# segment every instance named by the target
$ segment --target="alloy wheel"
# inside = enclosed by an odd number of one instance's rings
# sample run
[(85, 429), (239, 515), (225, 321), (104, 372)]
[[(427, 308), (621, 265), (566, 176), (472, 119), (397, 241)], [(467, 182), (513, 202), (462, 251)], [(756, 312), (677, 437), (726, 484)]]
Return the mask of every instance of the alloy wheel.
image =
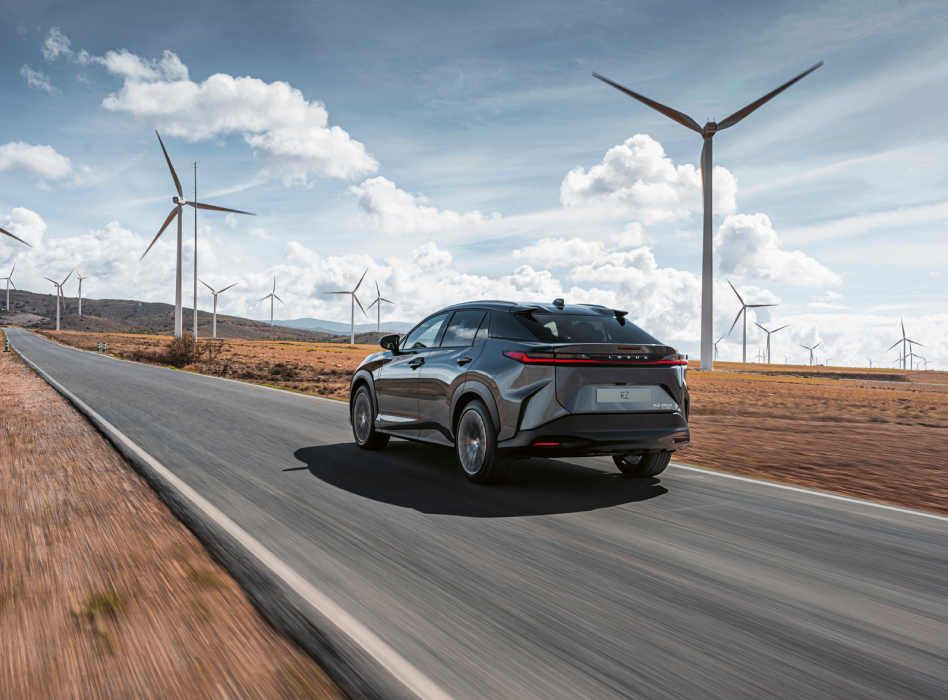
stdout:
[(480, 415), (476, 410), (470, 409), (465, 412), (460, 421), (458, 428), (457, 449), (462, 468), (469, 474), (474, 475), (479, 471), (486, 457), (487, 431)]
[(369, 438), (371, 427), (371, 404), (366, 392), (361, 391), (356, 400), (353, 419), (356, 437), (360, 444), (365, 443)]

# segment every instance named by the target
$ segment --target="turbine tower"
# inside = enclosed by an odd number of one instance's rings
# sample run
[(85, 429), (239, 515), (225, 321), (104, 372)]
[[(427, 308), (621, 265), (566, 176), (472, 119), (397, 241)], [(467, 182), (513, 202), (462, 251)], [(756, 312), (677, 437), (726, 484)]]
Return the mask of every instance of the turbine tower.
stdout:
[(30, 244), (11, 233), (1, 228), (0, 229), (0, 233), (4, 234), (28, 246), (28, 247), (32, 247)]
[(823, 341), (821, 341), (812, 347), (800, 345), (800, 347), (810, 350), (810, 366), (814, 365), (813, 364), (814, 356), (814, 350), (821, 345)]
[(756, 325), (767, 334), (766, 350), (766, 354), (767, 364), (771, 364), (771, 345), (770, 338), (772, 334), (777, 332), (789, 326), (789, 324), (769, 332), (766, 328), (755, 322), (755, 326)]
[(57, 290), (56, 303), (56, 331), (60, 331), (60, 298), (63, 302), (63, 306), (65, 306), (64, 298), (62, 288), (71, 275), (72, 271), (66, 277), (61, 284), (47, 277), (46, 279), (54, 284)]
[(0, 278), (0, 281), (6, 281), (6, 311), (9, 312), (9, 291), (11, 284), (15, 290), (16, 288), (12, 281), (12, 275), (15, 270), (15, 262), (10, 273), (6, 278)]
[(82, 314), (82, 295), (81, 288), (83, 280), (93, 276), (87, 276), (83, 277), (76, 269), (77, 276), (79, 281), (78, 304), (78, 315), (81, 316)]
[(390, 304), (397, 305), (396, 303), (386, 299), (380, 297), (380, 291), (376, 280), (377, 294), (377, 298), (366, 308), (371, 308), (372, 306), (377, 304), (377, 333), (381, 332), (380, 331), (380, 316), (381, 302), (392, 303)]
[(735, 125), (773, 98), (823, 65), (821, 61), (781, 86), (718, 123), (710, 121), (702, 128), (695, 120), (685, 114), (654, 101), (613, 82), (594, 72), (593, 76), (701, 135), (704, 143), (701, 156), (701, 165), (704, 202), (702, 281), (701, 370), (712, 370), (713, 293), (712, 238), (712, 173), (713, 169), (712, 140), (715, 133)]
[(743, 326), (743, 349), (742, 362), (746, 363), (746, 322), (747, 318), (746, 311), (749, 308), (759, 308), (777, 306), (774, 304), (763, 304), (749, 305), (744, 303), (740, 295), (731, 283), (727, 280), (732, 289), (737, 296), (742, 306), (728, 334), (729, 335), (733, 328), (743, 315), (744, 319)]
[(354, 308), (355, 304), (358, 304), (366, 317), (365, 309), (363, 308), (356, 295), (356, 293), (368, 270), (366, 270), (356, 287), (351, 291), (346, 291), (326, 292), (326, 294), (346, 294), (351, 295), (352, 299), (351, 310), (351, 321), (350, 344), (354, 344)]
[(904, 320), (900, 319), (902, 334), (902, 338), (894, 343), (886, 352), (890, 351), (901, 343), (902, 345), (902, 350), (900, 359), (902, 364), (902, 370), (907, 369), (906, 363), (911, 352), (911, 346), (906, 350), (906, 343), (910, 346), (913, 344), (925, 347), (924, 345), (915, 341), (911, 340), (906, 337), (904, 325)]
[(182, 334), (182, 227), (183, 206), (188, 205), (198, 209), (218, 211), (251, 215), (256, 214), (195, 202), (189, 202), (183, 196), (182, 187), (157, 131), (156, 132), (163, 152), (174, 182), (178, 195), (172, 198), (175, 203), (175, 207), (168, 216), (155, 237), (141, 258), (142, 260), (174, 218), (177, 217), (177, 241), (175, 323), (174, 337), (179, 338)]
[[(271, 327), (273, 326), (274, 308), (274, 299), (281, 301), (281, 304), (285, 304), (275, 293), (275, 287), (276, 281), (275, 276), (272, 293), (259, 300), (263, 301), (269, 298), (271, 301), (271, 318), (270, 323)], [(216, 296), (215, 301), (216, 303)]]
[[(200, 282), (209, 289), (213, 295), (214, 300), (213, 311), (212, 338), (216, 338), (216, 321), (217, 311), (218, 295), (239, 283), (235, 283), (218, 291), (214, 291), (211, 287), (202, 281)], [(272, 309), (271, 311), (271, 327), (272, 325)], [(274, 285), (274, 292), (275, 290), (275, 283)]]

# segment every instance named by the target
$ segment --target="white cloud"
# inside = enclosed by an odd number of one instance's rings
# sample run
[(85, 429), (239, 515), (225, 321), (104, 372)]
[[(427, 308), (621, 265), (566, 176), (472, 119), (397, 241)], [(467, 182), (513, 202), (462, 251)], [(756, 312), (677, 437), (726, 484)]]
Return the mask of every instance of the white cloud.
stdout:
[(29, 87), (44, 90), (51, 94), (56, 94), (61, 93), (59, 89), (52, 85), (49, 77), (41, 70), (34, 70), (28, 65), (24, 65), (20, 71), (21, 76), (27, 80)]
[(513, 251), (513, 257), (523, 259), (532, 264), (553, 268), (573, 266), (579, 263), (588, 263), (603, 257), (605, 253), (605, 244), (601, 241), (586, 241), (580, 238), (544, 238), (529, 246)]
[(941, 276), (943, 272), (937, 271), (930, 271), (929, 274), (932, 278), (937, 278)]
[[(225, 217), (225, 223), (228, 227), (232, 228), (236, 228), (239, 224), (237, 217), (233, 214), (227, 214)], [(263, 231), (263, 229), (254, 229), (258, 231)], [(252, 231), (251, 234), (256, 235)]]
[(841, 277), (801, 251), (784, 251), (779, 248), (779, 239), (768, 218), (765, 214), (747, 215), (729, 215), (719, 228), (714, 240), (714, 248), (722, 273), (776, 281), (803, 286), (821, 286), (842, 284)]
[[(638, 134), (606, 152), (602, 163), (591, 167), (588, 172), (581, 166), (569, 172), (561, 185), (560, 198), (563, 205), (569, 207), (607, 207), (632, 216), (646, 223), (666, 222), (689, 217), (692, 212), (702, 211), (703, 207), (701, 175), (693, 165), (674, 165), (659, 143), (647, 135)], [(725, 168), (717, 167), (713, 171), (714, 210), (718, 213), (730, 213), (736, 210), (736, 180)]]
[(74, 59), (82, 65), (99, 65), (124, 80), (123, 88), (105, 98), (102, 105), (110, 111), (126, 113), (148, 121), (164, 134), (192, 141), (218, 140), (232, 134), (240, 134), (251, 149), (264, 177), (282, 180), (285, 185), (300, 184), (311, 188), (313, 176), (350, 179), (377, 171), (378, 163), (365, 149), (363, 144), (354, 140), (341, 127), (328, 125), (328, 112), (322, 103), (306, 100), (301, 91), (280, 80), (269, 84), (254, 78), (215, 74), (200, 83), (190, 81), (187, 68), (173, 52), (165, 51), (161, 59), (145, 59), (122, 49), (96, 57), (83, 50)]
[(422, 196), (416, 196), (397, 188), (394, 183), (383, 177), (376, 177), (364, 181), (359, 186), (351, 186), (348, 191), (358, 197), (358, 206), (368, 224), (382, 232), (403, 233), (412, 232), (429, 233), (466, 224), (477, 223), (492, 219), (499, 219), (500, 215), (496, 213), (486, 217), (477, 211), (463, 213), (447, 210), (442, 210), (422, 204), (427, 200)]
[(72, 171), (72, 166), (69, 158), (60, 154), (50, 146), (38, 145), (34, 146), (24, 142), (11, 142), (0, 146), (0, 171), (13, 172), (24, 172), (35, 177), (49, 179), (58, 179), (68, 176)]
[(619, 247), (638, 247), (651, 242), (651, 239), (645, 235), (641, 223), (637, 222), (631, 222), (625, 226), (621, 233), (613, 234), (612, 238)]
[[(262, 228), (256, 228), (249, 231), (250, 235), (261, 240), (268, 241), (273, 240), (273, 236), (264, 229)], [(228, 220), (228, 226), (230, 223)]]
[(47, 37), (42, 44), (41, 49), (44, 59), (48, 62), (52, 62), (61, 56), (70, 57), (73, 53), (70, 47), (70, 41), (66, 36), (62, 34), (58, 27), (52, 27)]

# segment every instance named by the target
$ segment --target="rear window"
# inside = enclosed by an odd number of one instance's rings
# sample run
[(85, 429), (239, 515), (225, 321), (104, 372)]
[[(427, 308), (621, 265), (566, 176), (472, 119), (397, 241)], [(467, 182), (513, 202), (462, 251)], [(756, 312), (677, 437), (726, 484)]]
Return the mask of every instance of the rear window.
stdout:
[(637, 345), (646, 345), (661, 344), (658, 340), (634, 324), (624, 318), (612, 316), (532, 313), (528, 315), (522, 314), (509, 314), (515, 319), (537, 340), (550, 343), (615, 343)]

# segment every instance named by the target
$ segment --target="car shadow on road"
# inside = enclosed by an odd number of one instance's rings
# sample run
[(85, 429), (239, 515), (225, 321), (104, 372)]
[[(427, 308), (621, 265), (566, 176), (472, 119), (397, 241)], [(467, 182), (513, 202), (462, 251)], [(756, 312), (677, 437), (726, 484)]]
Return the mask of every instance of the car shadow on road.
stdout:
[(375, 452), (359, 450), (352, 442), (301, 448), (293, 454), (304, 466), (287, 471), (306, 471), (331, 486), (365, 498), (425, 513), (471, 517), (511, 517), (584, 512), (647, 500), (668, 493), (658, 479), (633, 479), (616, 472), (593, 468), (563, 460), (534, 459), (519, 461), (511, 478), (503, 484), (492, 486), (478, 486), (468, 482), (455, 462), (453, 452), (414, 443), (393, 441), (385, 450)]

